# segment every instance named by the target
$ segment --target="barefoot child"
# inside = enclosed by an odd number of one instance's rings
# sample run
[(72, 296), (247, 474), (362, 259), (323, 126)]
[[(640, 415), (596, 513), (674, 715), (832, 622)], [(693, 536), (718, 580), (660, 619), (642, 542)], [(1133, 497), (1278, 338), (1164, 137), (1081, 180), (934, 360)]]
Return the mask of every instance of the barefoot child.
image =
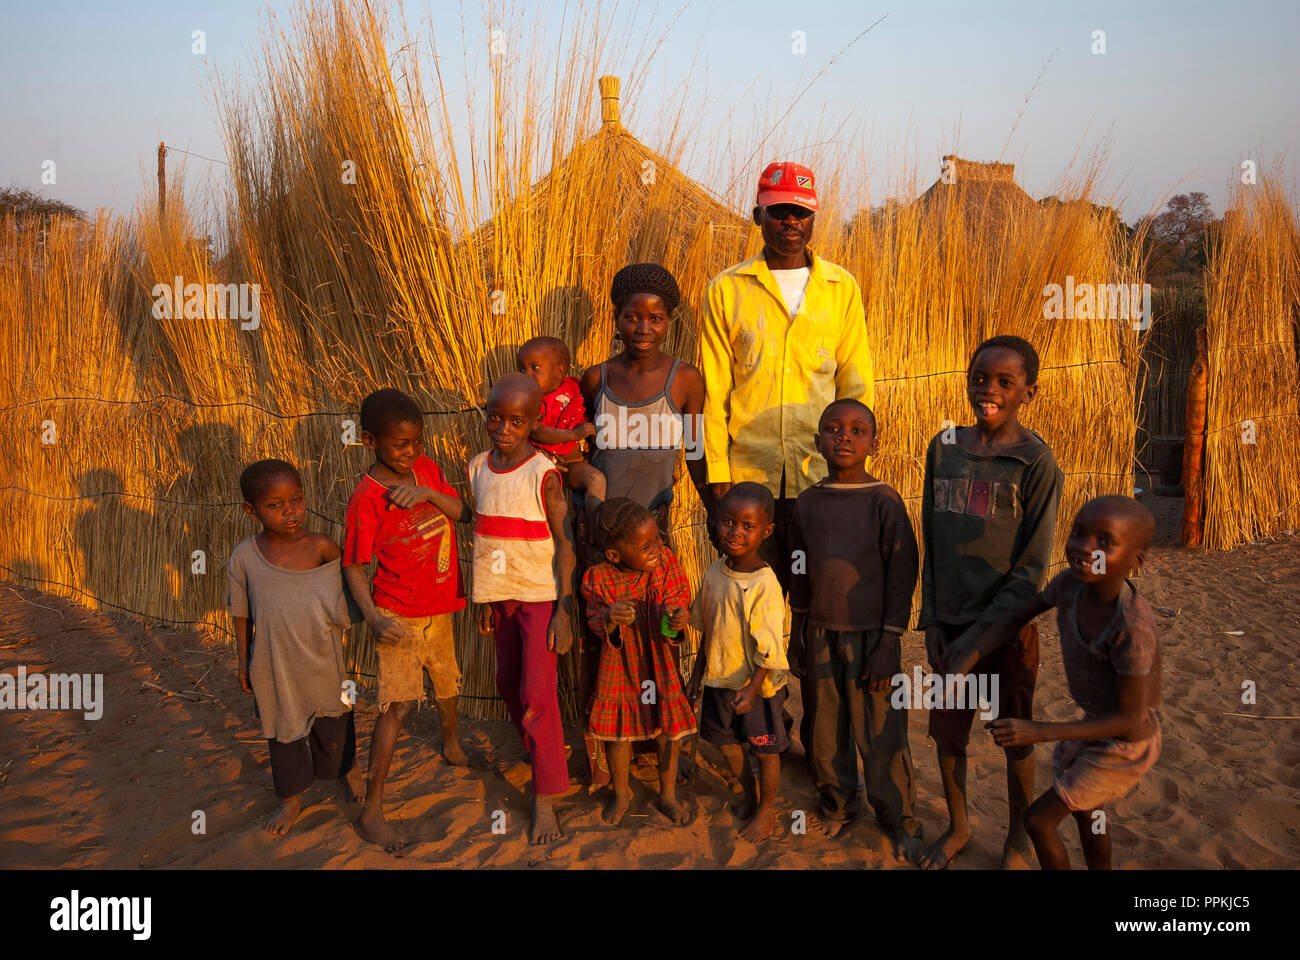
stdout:
[(328, 537), (305, 529), (306, 513), (300, 473), (290, 464), (281, 460), (262, 460), (246, 468), (239, 479), (245, 513), (262, 524), (262, 531), (237, 544), (228, 563), (229, 607), (236, 632), (241, 689), (253, 694), (268, 746), (275, 793), (283, 802), (279, 811), (264, 824), (267, 831), (276, 836), (287, 833), (302, 810), (301, 794), (316, 780), (337, 780), (344, 801), (354, 800), (347, 778), (355, 755), (354, 720), (342, 655), (342, 636), (350, 622), (340, 569), (340, 548)]
[(790, 590), (792, 621), (789, 659), (793, 670), (800, 670), (811, 711), (809, 758), (821, 799), (821, 816), (826, 834), (836, 837), (859, 811), (858, 760), (860, 755), (868, 796), (896, 859), (914, 859), (920, 849), (920, 823), (913, 814), (915, 787), (907, 735), (907, 712), (891, 705), (891, 679), (901, 672), (901, 635), (906, 629), (918, 571), (918, 546), (900, 494), (867, 472), (864, 463), (877, 449), (875, 414), (857, 399), (832, 401), (821, 414), (815, 444), (828, 466), (827, 478), (800, 493), (795, 504), (791, 545), (801, 563), (794, 564)]
[[(666, 268), (652, 262), (623, 266), (612, 279), (610, 293), (615, 325), (623, 349), (610, 359), (586, 370), (580, 384), (588, 417), (597, 426), (592, 464), (604, 474), (609, 497), (627, 497), (646, 507), (655, 516), (667, 544), (675, 478), (681, 449), (685, 447), (686, 468), (710, 516), (714, 502), (707, 489), (701, 425), (705, 394), (703, 377), (693, 365), (663, 353), (662, 347), (681, 297), (675, 278)], [(580, 660), (580, 699), (589, 704), (601, 642), (588, 634)], [(587, 742), (593, 790), (608, 782), (609, 774), (597, 742)], [(690, 767), (691, 739), (682, 766)], [(591, 553), (584, 549), (584, 564)]]
[[(423, 415), (412, 398), (394, 389), (382, 389), (367, 396), (361, 406), (362, 442), (376, 457), (354, 490), (347, 509), (343, 576), (377, 639), (379, 715), (372, 738), (365, 808), (357, 826), (362, 836), (391, 852), (407, 843), (383, 818), (383, 794), (395, 746), (411, 707), (425, 699), (424, 672), (429, 673), (442, 724), (442, 755), (448, 764), (465, 765), (468, 761), (458, 738), (457, 709), (460, 675), (455, 656), (452, 614), (465, 606), (453, 523), (467, 514), (467, 509), (436, 464), (423, 453)], [(366, 564), (378, 560), (372, 584), (367, 581)]]
[[(692, 607), (691, 623), (703, 632), (687, 694), (692, 703), (703, 693), (700, 726), (702, 739), (719, 747), (744, 791), (744, 800), (737, 817), (749, 821), (740, 836), (756, 844), (770, 837), (776, 829), (775, 801), (780, 779), (780, 753), (790, 745), (780, 710), (787, 697), (787, 664), (784, 634), (784, 600), (777, 576), (758, 554), (763, 541), (772, 534), (774, 499), (766, 488), (752, 481), (735, 484), (719, 504), (717, 531), (723, 554), (707, 571)], [(760, 773), (757, 791), (747, 752), (757, 755)]]
[(606, 497), (605, 479), (603, 474), (584, 459), (581, 448), (582, 441), (595, 435), (595, 427), (587, 418), (578, 380), (567, 375), (571, 359), (567, 345), (556, 337), (535, 337), (522, 345), (517, 352), (517, 368), (536, 382), (543, 393), (542, 418), (530, 439), (534, 446), (551, 458), (563, 473), (565, 486), (585, 494), (586, 508), (591, 514)]
[[(689, 584), (675, 556), (663, 546), (657, 522), (645, 507), (623, 497), (604, 502), (597, 515), (597, 531), (607, 561), (587, 569), (582, 585), (588, 622), (593, 632), (605, 639), (588, 724), (589, 734), (604, 744), (615, 793), (603, 816), (607, 823), (618, 826), (631, 803), (628, 781), (633, 741), (654, 740), (658, 754), (660, 790), (657, 805), (672, 824), (683, 825), (689, 817), (676, 798), (676, 773), (681, 740), (696, 731), (695, 718), (681, 682), (675, 648), (684, 638), (690, 600)], [(646, 684), (654, 695), (646, 702)], [(664, 626), (674, 635), (665, 636)]]
[[(1032, 345), (1017, 336), (999, 336), (982, 342), (972, 355), (967, 374), (967, 395), (976, 423), (936, 434), (928, 448), (922, 499), (923, 566), (919, 629), (924, 630), (929, 664), (940, 672), (947, 650), (973, 641), (1002, 615), (1039, 592), (1048, 565), (1063, 477), (1046, 442), (1018, 422), (1020, 405), (1032, 402), (1037, 391), (1038, 357)], [(971, 837), (966, 800), (966, 751), (975, 710), (973, 705), (964, 709), (933, 709), (929, 717), (929, 734), (935, 740), (950, 821), (949, 829), (918, 858), (922, 868), (944, 868)], [(1032, 623), (975, 664), (975, 674), (998, 676), (996, 717), (1030, 719), (1038, 666), (1038, 634)], [(1009, 821), (1002, 861), (1003, 868), (1028, 868), (1030, 851), (1023, 818), (1035, 782), (1031, 745), (1006, 745)]]
[(531, 757), (533, 798), (530, 843), (545, 843), (563, 837), (554, 809), (554, 799), (568, 791), (569, 781), (557, 687), (556, 659), (572, 645), (573, 580), (576, 561), (570, 536), (565, 529), (566, 503), (557, 468), (528, 441), (540, 421), (543, 396), (537, 384), (523, 373), (505, 375), (493, 385), (486, 402), (486, 428), (493, 447), (472, 459), (467, 474), (474, 501), (472, 600), (479, 605), (479, 631), (495, 634), (497, 687)]
[(1056, 828), (1068, 814), (1075, 817), (1088, 869), (1111, 869), (1111, 845), (1108, 832), (1097, 830), (1098, 810), (1129, 793), (1158, 759), (1162, 739), (1156, 709), (1160, 702), (1160, 656), (1153, 611), (1127, 576), (1150, 548), (1156, 521), (1142, 504), (1125, 496), (1105, 496), (1090, 501), (1077, 514), (1065, 549), (1069, 565), (1040, 594), (998, 619), (973, 647), (952, 652), (946, 668), (954, 672), (968, 670), (984, 649), (989, 649), (1050, 608), (1055, 606), (1068, 687), (1084, 719), (1057, 723), (1000, 717), (990, 724), (996, 743), (1011, 746), (1059, 740), (1053, 756), (1054, 785), (1029, 807), (1025, 822), (1043, 869), (1069, 869), (1069, 858)]

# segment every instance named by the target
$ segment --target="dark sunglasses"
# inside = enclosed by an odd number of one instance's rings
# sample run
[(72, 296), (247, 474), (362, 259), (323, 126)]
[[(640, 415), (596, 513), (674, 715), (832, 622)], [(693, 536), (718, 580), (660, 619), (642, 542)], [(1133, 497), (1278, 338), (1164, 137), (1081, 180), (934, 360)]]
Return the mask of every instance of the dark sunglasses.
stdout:
[(765, 207), (764, 209), (767, 216), (774, 220), (781, 221), (792, 215), (797, 219), (802, 221), (815, 216), (815, 211), (793, 204), (778, 204)]

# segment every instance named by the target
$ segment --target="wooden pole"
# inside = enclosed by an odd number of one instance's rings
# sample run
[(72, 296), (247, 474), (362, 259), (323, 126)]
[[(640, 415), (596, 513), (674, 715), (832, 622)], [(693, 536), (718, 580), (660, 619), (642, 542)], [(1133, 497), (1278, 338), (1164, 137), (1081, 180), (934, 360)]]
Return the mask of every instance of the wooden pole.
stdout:
[(1185, 493), (1181, 545), (1185, 547), (1200, 547), (1203, 540), (1204, 502), (1204, 478), (1203, 473), (1208, 387), (1208, 352), (1206, 327), (1202, 326), (1195, 331), (1196, 353), (1189, 380), (1185, 414), (1185, 441), (1183, 457), (1183, 482)]
[(159, 220), (163, 220), (165, 212), (166, 190), (165, 170), (166, 154), (165, 142), (160, 142), (157, 153), (158, 206)]

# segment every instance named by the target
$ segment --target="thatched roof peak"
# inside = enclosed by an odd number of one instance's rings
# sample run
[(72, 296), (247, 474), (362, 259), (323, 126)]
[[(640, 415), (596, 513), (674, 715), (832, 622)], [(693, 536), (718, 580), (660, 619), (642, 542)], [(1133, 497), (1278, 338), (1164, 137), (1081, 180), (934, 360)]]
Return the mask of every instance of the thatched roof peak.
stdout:
[(602, 125), (606, 127), (620, 127), (620, 105), (619, 101), (620, 85), (620, 78), (613, 76), (601, 76), (598, 81), (601, 97), (601, 105)]
[(1001, 182), (1014, 183), (1014, 164), (995, 162), (980, 162), (963, 159), (953, 153), (943, 157), (943, 169), (948, 175), (948, 182), (960, 183), (965, 180), (988, 182)]

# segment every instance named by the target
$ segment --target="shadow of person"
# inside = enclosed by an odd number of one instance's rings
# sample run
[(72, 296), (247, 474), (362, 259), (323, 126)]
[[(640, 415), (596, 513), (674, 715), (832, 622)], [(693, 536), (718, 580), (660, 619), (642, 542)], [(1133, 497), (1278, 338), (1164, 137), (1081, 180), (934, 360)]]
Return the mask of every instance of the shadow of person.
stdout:
[[(133, 505), (120, 474), (110, 469), (95, 469), (82, 473), (75, 482), (84, 505), (74, 522), (74, 536), (81, 558), (79, 587), (102, 609), (121, 607), (155, 616), (165, 615), (158, 605), (165, 586), (161, 570), (151, 572), (143, 559), (154, 541), (154, 514)], [(128, 556), (135, 562), (123, 562)]]
[(614, 335), (612, 307), (598, 316), (592, 296), (584, 287), (569, 285), (552, 288), (543, 295), (538, 306), (539, 335), (554, 336), (565, 341), (572, 355), (571, 375), (579, 376), (582, 370), (607, 358)]
[(16, 586), (47, 591), (51, 582), (49, 571), (41, 562), (27, 557), (20, 556), (0, 560), (0, 576), (10, 581)]
[(173, 583), (180, 610), (178, 620), (201, 620), (209, 613), (225, 610), (226, 594), (224, 564), (235, 544), (247, 534), (246, 525), (236, 519), (243, 515), (238, 480), (244, 465), (244, 444), (238, 430), (227, 423), (197, 423), (182, 429), (175, 439), (174, 450), (185, 469), (157, 494), (168, 503), (161, 504), (156, 529), (164, 559), (163, 563)]
[(493, 383), (505, 374), (518, 371), (517, 353), (523, 341), (499, 344), (486, 351), (480, 360), (478, 366), (479, 380), (476, 396), (465, 399), (480, 405), (484, 402)]

